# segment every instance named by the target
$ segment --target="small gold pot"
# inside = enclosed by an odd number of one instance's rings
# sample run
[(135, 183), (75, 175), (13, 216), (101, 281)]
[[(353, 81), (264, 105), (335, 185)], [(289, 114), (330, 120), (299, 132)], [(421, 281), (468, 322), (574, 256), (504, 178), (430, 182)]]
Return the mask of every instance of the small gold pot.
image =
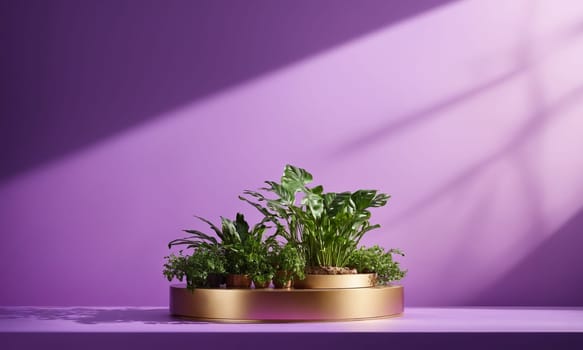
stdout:
[(299, 289), (325, 289), (348, 288), (366, 288), (375, 286), (376, 282), (376, 274), (371, 273), (369, 274), (354, 274), (334, 275), (312, 274), (307, 274), (304, 280), (294, 279), (294, 288)]

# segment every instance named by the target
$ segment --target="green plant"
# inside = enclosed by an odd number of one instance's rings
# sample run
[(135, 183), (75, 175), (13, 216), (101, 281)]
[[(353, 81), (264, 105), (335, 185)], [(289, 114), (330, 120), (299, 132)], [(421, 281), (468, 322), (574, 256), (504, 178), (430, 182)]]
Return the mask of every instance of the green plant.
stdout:
[[(300, 247), (305, 255), (307, 266), (334, 266), (343, 267), (347, 265), (348, 259), (357, 246), (362, 237), (368, 232), (381, 226), (371, 225), (369, 220), (371, 216), (370, 208), (385, 206), (390, 196), (383, 193), (379, 193), (375, 190), (360, 190), (353, 192), (325, 193), (322, 186), (308, 187), (313, 178), (306, 170), (286, 164), (283, 175), (279, 183), (272, 181), (264, 182), (269, 186), (259, 189), (263, 192), (246, 190), (244, 194), (253, 197), (255, 201), (243, 196), (238, 197), (252, 205), (264, 215), (264, 222), (272, 222), (276, 227), (276, 234), (284, 237), (287, 241)], [(262, 193), (274, 194), (276, 198), (269, 198)]]
[(228, 273), (237, 274), (245, 274), (249, 275), (253, 278), (267, 278), (273, 276), (273, 269), (269, 263), (268, 258), (270, 248), (275, 242), (271, 240), (264, 241), (248, 239), (248, 240), (230, 245), (226, 250), (227, 270)]
[(226, 265), (226, 269), (227, 273), (232, 274), (247, 274), (249, 269), (249, 262), (248, 255), (242, 243), (230, 244), (229, 249), (225, 250)]
[(275, 282), (284, 285), (287, 281), (295, 279), (305, 279), (305, 272), (306, 262), (305, 257), (301, 249), (296, 244), (288, 243), (282, 246), (276, 246), (270, 254), (270, 261), (275, 271), (280, 273), (275, 275)]
[(266, 266), (267, 252), (270, 246), (275, 244), (275, 235), (269, 236), (264, 241), (263, 236), (267, 228), (265, 219), (251, 228), (245, 219), (243, 214), (237, 213), (235, 221), (221, 217), (221, 229), (208, 220), (197, 216), (197, 218), (209, 225), (216, 235), (216, 237), (194, 229), (184, 230), (192, 236), (173, 240), (168, 244), (169, 248), (179, 245), (185, 245), (189, 248), (197, 249), (202, 248), (222, 249), (226, 260), (226, 269), (227, 273), (236, 274), (248, 274), (258, 276), (270, 276), (271, 272)]
[(404, 256), (404, 253), (397, 249), (391, 249), (386, 251), (381, 247), (377, 245), (369, 248), (363, 247), (353, 251), (348, 260), (348, 266), (355, 269), (360, 273), (376, 273), (377, 277), (377, 284), (381, 285), (392, 281), (396, 281), (401, 279), (405, 276), (407, 271), (401, 269), (399, 263), (393, 259), (393, 255), (397, 255)]
[(181, 250), (178, 255), (172, 254), (164, 258), (168, 259), (164, 265), (163, 275), (170, 281), (175, 278), (182, 282), (186, 278), (187, 288), (192, 290), (198, 287), (208, 287), (208, 281), (207, 279), (209, 274), (225, 274), (226, 260), (223, 250), (216, 246), (198, 246), (194, 250), (191, 256), (183, 255)]
[(258, 284), (262, 286), (267, 287), (269, 283), (272, 279), (273, 277), (273, 273), (269, 274), (262, 274), (254, 275), (252, 278), (253, 282), (256, 283), (256, 287)]
[[(217, 238), (197, 230), (191, 229), (182, 230), (192, 236), (176, 239), (169, 242), (168, 247), (180, 245), (185, 245), (189, 248), (195, 248), (201, 246), (219, 246), (228, 247), (243, 243), (249, 240), (261, 241), (264, 233), (267, 228), (265, 219), (251, 228), (245, 219), (243, 214), (237, 212), (235, 221), (221, 217), (221, 229), (208, 220), (198, 216), (194, 216), (209, 225), (212, 230), (216, 234)], [(273, 240), (272, 237), (267, 239)]]
[(274, 269), (269, 260), (270, 254), (270, 249), (273, 249), (273, 246), (276, 246), (276, 242), (272, 241), (262, 242), (254, 241), (248, 243), (247, 253), (249, 263), (248, 268), (248, 273), (252, 276), (253, 281), (261, 283), (268, 282), (274, 277)]
[[(163, 273), (166, 278), (170, 281), (175, 278), (180, 281), (184, 280), (185, 275), (189, 274), (191, 276), (191, 280), (196, 280), (195, 284), (199, 284), (200, 286), (201, 281), (200, 276), (194, 276), (190, 273), (190, 268), (188, 262), (190, 257), (182, 255), (182, 251), (180, 251), (179, 255), (171, 254), (169, 256), (165, 256), (166, 262), (164, 265)], [(189, 283), (187, 284), (192, 285), (193, 283)]]

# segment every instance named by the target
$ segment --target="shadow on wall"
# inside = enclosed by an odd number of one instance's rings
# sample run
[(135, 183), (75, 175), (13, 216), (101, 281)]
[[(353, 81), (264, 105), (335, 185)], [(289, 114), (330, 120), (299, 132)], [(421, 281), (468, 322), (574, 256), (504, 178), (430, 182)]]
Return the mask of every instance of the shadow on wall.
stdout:
[(162, 308), (117, 308), (113, 309), (97, 308), (0, 308), (0, 320), (21, 319), (52, 320), (56, 320), (71, 321), (83, 324), (122, 323), (135, 322), (140, 322), (146, 324), (180, 324), (207, 323), (203, 322), (183, 319), (173, 317), (169, 314), (168, 309)]
[[(532, 128), (532, 119), (545, 119), (547, 112), (546, 98), (543, 93), (544, 85), (542, 75), (538, 66), (546, 57), (534, 58), (533, 50), (534, 42), (532, 35), (534, 16), (537, 6), (533, 0), (524, 11), (524, 22), (521, 41), (517, 45), (511, 54), (514, 64), (512, 68), (487, 81), (483, 82), (428, 106), (423, 106), (413, 113), (392, 117), (390, 121), (372, 128), (367, 133), (348, 140), (329, 155), (340, 158), (348, 153), (355, 153), (362, 152), (389, 138), (393, 135), (405, 132), (431, 120), (446, 116), (446, 111), (457, 106), (478, 98), (518, 78), (526, 76), (528, 80), (527, 93), (534, 108), (531, 119), (522, 130), (527, 131)], [(583, 35), (583, 20), (575, 25), (567, 28), (560, 32), (555, 34), (555, 41), (556, 49), (569, 46), (573, 41)], [(561, 103), (556, 103), (557, 107), (561, 107)], [(566, 96), (562, 99), (567, 99), (571, 96)]]
[(0, 157), (3, 161), (0, 171), (0, 180), (111, 135), (172, 109), (309, 56), (364, 34), (454, 0), (392, 1), (372, 0), (355, 3), (347, 0), (299, 1), (277, 2), (266, 0), (244, 1), (144, 1), (138, 0), (83, 2), (68, 0), (52, 1), (3, 1), (0, 5), (0, 38), (3, 53), (0, 57), (0, 116)]
[(505, 275), (475, 298), (467, 303), (469, 305), (496, 306), (583, 306), (583, 255), (580, 250), (583, 245), (583, 208), (561, 228), (540, 245)]
[[(528, 157), (528, 143), (536, 134), (541, 132), (553, 122), (562, 111), (580, 102), (583, 95), (583, 84), (569, 91), (550, 104), (544, 92), (545, 88), (544, 74), (539, 66), (544, 58), (535, 58), (533, 51), (534, 41), (531, 36), (536, 5), (533, 1), (525, 11), (522, 39), (513, 52), (514, 67), (492, 79), (408, 115), (401, 116), (363, 135), (348, 141), (332, 153), (332, 157), (344, 156), (349, 153), (362, 152), (389, 138), (394, 134), (405, 133), (424, 123), (447, 115), (446, 110), (476, 99), (519, 78), (526, 78), (526, 95), (532, 108), (526, 120), (512, 138), (498, 147), (496, 151), (479, 160), (449, 181), (443, 184), (436, 190), (426, 195), (397, 218), (393, 220), (392, 224), (415, 216), (422, 211), (431, 207), (437, 200), (454, 191), (462, 192), (465, 187), (469, 187), (476, 178), (491, 166), (504, 159), (511, 159), (519, 171), (523, 174), (524, 192), (532, 206), (533, 231), (539, 230), (545, 224), (539, 206), (539, 195), (532, 169), (533, 160)], [(576, 26), (568, 28), (556, 36), (556, 44), (568, 47), (570, 43), (581, 35), (581, 23)]]
[[(491, 152), (468, 166), (430, 192), (423, 195), (400, 215), (391, 220), (391, 225), (403, 222), (422, 221), (421, 214), (434, 210), (439, 200), (448, 196), (469, 196), (484, 174), (502, 161), (508, 161), (521, 177), (521, 192), (529, 217), (526, 239), (533, 239), (532, 244), (552, 235), (545, 219), (549, 214), (544, 212), (540, 178), (537, 169), (541, 150), (532, 142), (561, 117), (562, 113), (581, 102), (583, 95), (583, 85), (573, 87), (557, 97), (547, 96), (549, 79), (543, 63), (559, 49), (571, 47), (581, 35), (581, 23), (553, 34), (554, 51), (542, 55), (537, 50), (535, 31), (536, 14), (541, 14), (533, 0), (525, 9), (519, 41), (509, 55), (512, 66), (492, 79), (407, 115), (400, 116), (373, 128), (369, 132), (348, 140), (330, 155), (334, 158), (344, 157), (348, 153), (361, 154), (396, 135), (404, 134), (433, 120), (446, 117), (449, 109), (470, 102), (511, 83), (524, 81), (525, 98), (530, 109), (524, 121), (508, 141), (500, 144)], [(526, 260), (490, 289), (471, 298), (467, 305), (565, 306), (583, 305), (583, 260), (576, 249), (583, 244), (583, 210), (570, 222), (553, 235), (545, 244), (528, 256)], [(484, 237), (490, 232), (477, 230), (478, 222), (488, 217), (490, 201), (471, 199), (475, 209), (467, 219), (468, 224), (458, 227), (459, 237), (450, 248), (451, 252), (462, 251), (476, 241), (476, 231)], [(450, 258), (444, 257), (447, 262), (443, 269), (448, 271), (465, 270), (478, 267), (478, 265), (459, 267), (459, 257), (452, 254)], [(473, 236), (463, 232), (474, 232)]]

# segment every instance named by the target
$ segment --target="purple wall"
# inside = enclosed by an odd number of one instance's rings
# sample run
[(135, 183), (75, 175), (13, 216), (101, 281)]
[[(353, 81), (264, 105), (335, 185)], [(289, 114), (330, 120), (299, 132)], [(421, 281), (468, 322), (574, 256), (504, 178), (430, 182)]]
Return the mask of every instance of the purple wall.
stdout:
[(365, 243), (403, 248), (408, 254), (403, 263), (411, 271), (404, 283), (409, 305), (583, 305), (583, 186), (583, 69), (583, 4), (579, 1), (526, 0), (402, 1), (291, 1), (287, 2), (155, 1), (5, 1), (0, 4), (0, 113), (0, 279), (0, 305), (166, 305), (168, 284), (160, 274), (167, 243), (187, 227), (204, 228), (191, 217), (195, 214), (214, 219), (241, 211), (257, 216), (235, 197), (245, 188), (259, 187), (264, 179), (277, 179), (286, 162), (307, 168), (330, 190), (377, 188), (394, 195), (389, 206), (374, 212), (383, 229), (368, 236)]

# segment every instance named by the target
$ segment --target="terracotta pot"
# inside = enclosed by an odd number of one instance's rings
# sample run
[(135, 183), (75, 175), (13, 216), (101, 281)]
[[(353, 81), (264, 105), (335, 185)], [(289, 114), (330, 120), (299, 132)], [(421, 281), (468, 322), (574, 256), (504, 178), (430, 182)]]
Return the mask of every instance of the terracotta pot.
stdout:
[(261, 289), (268, 288), (270, 284), (271, 280), (270, 280), (263, 282), (258, 282), (254, 280), (253, 283), (256, 289)]
[(227, 289), (228, 288), (250, 288), (251, 286), (252, 280), (249, 275), (233, 274), (228, 274), (226, 280)]
[(210, 273), (209, 273), (207, 277), (207, 285), (211, 288), (220, 288), (220, 285), (226, 283), (226, 277), (224, 274)]
[[(291, 288), (292, 284), (292, 279), (290, 275), (289, 277), (289, 272), (285, 271), (277, 271), (276, 273), (276, 277), (273, 279), (273, 283), (275, 288)], [(282, 280), (287, 282), (281, 283)]]

